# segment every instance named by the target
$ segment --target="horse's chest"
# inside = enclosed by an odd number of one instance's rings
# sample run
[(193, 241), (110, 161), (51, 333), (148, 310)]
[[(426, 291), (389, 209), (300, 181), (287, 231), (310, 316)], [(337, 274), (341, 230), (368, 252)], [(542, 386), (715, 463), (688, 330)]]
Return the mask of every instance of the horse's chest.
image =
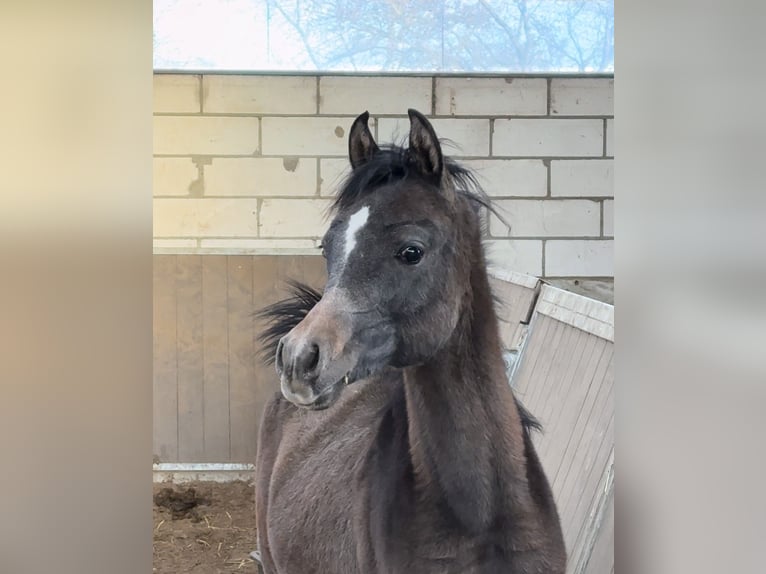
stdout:
[(354, 477), (369, 445), (371, 430), (375, 425), (356, 412), (343, 413), (342, 408), (331, 413), (301, 413), (292, 420), (286, 422), (283, 432), (286, 439), (281, 443), (269, 482), (269, 499), (267, 519), (269, 545), (279, 572), (310, 574), (323, 565), (322, 574), (332, 571), (352, 573), (356, 571), (356, 553), (353, 529), (354, 506), (356, 498)]
[(272, 477), (270, 489), (270, 507), (282, 514), (289, 515), (291, 531), (301, 528), (318, 533), (321, 523), (334, 521), (347, 514), (350, 508), (349, 491), (351, 481), (349, 475), (354, 471), (355, 461), (348, 451), (338, 450), (334, 444), (318, 444), (314, 450), (298, 460), (294, 453), (285, 453), (284, 460), (276, 463)]

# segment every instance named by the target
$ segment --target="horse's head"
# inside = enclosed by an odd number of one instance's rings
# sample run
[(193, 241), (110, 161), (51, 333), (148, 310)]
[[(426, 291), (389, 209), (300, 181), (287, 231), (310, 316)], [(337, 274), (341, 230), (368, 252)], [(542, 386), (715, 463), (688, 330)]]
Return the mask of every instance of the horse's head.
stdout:
[(336, 197), (331, 224), (322, 241), (323, 254), (327, 261), (328, 279), (324, 294), (299, 323), (279, 341), (275, 356), (283, 395), (297, 406), (319, 409), (331, 405), (345, 385), (390, 367), (405, 367), (423, 363), (443, 346), (455, 329), (463, 299), (470, 288), (470, 259), (482, 256), (473, 246), (480, 244), (477, 209), (457, 185), (471, 182), (469, 173), (444, 157), (434, 129), (424, 116), (410, 109), (409, 148), (377, 146), (367, 125), (369, 114), (365, 112), (354, 121), (349, 136), (349, 153), (352, 170)]

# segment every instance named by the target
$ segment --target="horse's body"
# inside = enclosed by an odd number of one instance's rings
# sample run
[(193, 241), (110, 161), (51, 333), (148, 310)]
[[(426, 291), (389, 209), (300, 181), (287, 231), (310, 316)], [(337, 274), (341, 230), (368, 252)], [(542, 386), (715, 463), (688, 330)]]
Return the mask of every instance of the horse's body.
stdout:
[[(413, 111), (409, 153), (390, 158), (387, 180), (362, 171), (383, 155), (366, 129), (366, 113), (355, 121), (350, 137), (351, 164), (364, 185), (348, 183), (336, 206), (338, 214), (328, 235), (328, 285), (323, 296), (302, 290), (294, 300), (268, 311), (275, 322), (269, 335), (281, 341), (275, 352), (283, 390), (267, 404), (260, 432), (256, 473), (256, 509), (260, 554), (266, 574), (438, 573), (563, 573), (566, 565), (563, 539), (553, 498), (528, 434), (534, 422), (516, 402), (506, 379), (495, 313), (484, 262), (477, 214), (469, 199), (454, 192), (452, 176), (459, 180), (462, 171), (443, 160), (430, 123)], [(389, 263), (386, 242), (391, 241), (398, 263)], [(359, 215), (380, 217), (366, 228)]]

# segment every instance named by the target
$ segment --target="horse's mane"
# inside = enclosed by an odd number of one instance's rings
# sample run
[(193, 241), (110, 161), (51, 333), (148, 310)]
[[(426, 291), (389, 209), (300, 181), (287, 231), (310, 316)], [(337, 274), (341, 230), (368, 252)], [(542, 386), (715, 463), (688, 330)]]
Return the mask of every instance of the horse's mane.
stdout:
[[(333, 212), (349, 207), (381, 186), (410, 178), (423, 178), (410, 156), (409, 148), (394, 144), (382, 145), (369, 161), (353, 170), (341, 184), (332, 207)], [(470, 170), (449, 157), (443, 156), (444, 166), (452, 178), (457, 194), (467, 199), (478, 207), (482, 207), (493, 213), (506, 223), (504, 218), (495, 210), (488, 196)]]
[(267, 364), (273, 364), (280, 339), (289, 333), (293, 328), (299, 324), (322, 297), (321, 293), (308, 285), (297, 281), (289, 280), (287, 282), (290, 292), (289, 296), (256, 312), (255, 316), (266, 321), (266, 327), (259, 336), (258, 339), (261, 344), (261, 359)]
[[(310, 286), (298, 281), (291, 280), (287, 282), (290, 292), (289, 296), (258, 311), (256, 317), (266, 320), (267, 326), (258, 338), (261, 345), (261, 358), (268, 364), (273, 364), (279, 340), (286, 335), (301, 322), (322, 297), (322, 293)], [(542, 431), (542, 425), (523, 405), (514, 394), (514, 398), (525, 432), (529, 433), (533, 430)]]

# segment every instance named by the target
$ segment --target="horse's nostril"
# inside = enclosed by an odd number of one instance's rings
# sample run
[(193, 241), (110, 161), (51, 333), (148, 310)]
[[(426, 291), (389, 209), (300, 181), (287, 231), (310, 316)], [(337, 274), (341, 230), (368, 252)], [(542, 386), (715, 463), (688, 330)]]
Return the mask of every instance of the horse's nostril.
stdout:
[(309, 371), (313, 371), (317, 367), (319, 360), (319, 346), (315, 344), (310, 347), (311, 352), (306, 369)]
[(319, 362), (319, 347), (315, 344), (305, 345), (295, 360), (295, 375), (300, 378), (304, 378), (315, 370)]
[(283, 359), (284, 339), (281, 339), (278, 343), (275, 355), (275, 362), (276, 368), (278, 373), (281, 374), (283, 370)]

